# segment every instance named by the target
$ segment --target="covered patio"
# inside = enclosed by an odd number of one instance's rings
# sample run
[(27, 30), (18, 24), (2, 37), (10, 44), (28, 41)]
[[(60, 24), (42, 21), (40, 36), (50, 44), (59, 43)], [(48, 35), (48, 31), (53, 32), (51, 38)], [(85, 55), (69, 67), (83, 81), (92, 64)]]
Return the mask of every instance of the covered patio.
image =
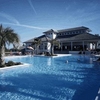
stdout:
[(97, 49), (98, 45), (98, 41), (100, 40), (100, 36), (95, 35), (88, 33), (84, 33), (86, 34), (81, 34), (68, 38), (63, 38), (59, 39), (61, 46), (59, 49), (56, 45), (55, 48), (55, 52), (58, 51), (63, 53), (67, 51), (69, 52), (70, 51), (81, 51), (79, 50), (84, 51), (92, 51)]

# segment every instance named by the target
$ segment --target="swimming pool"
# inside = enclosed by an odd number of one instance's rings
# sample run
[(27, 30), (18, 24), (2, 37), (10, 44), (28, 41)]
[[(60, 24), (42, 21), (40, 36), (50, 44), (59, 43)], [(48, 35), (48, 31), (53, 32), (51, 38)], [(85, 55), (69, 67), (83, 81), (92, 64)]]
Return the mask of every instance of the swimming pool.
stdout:
[[(69, 56), (53, 58), (49, 57), (30, 57), (14, 58), (10, 58), (10, 60), (24, 62), (24, 63), (28, 63), (31, 65), (20, 67), (12, 68), (8, 69), (0, 70), (0, 100), (95, 100), (100, 84), (100, 63), (96, 62), (92, 62), (92, 58), (88, 57), (90, 56), (85, 56), (79, 55), (81, 56), (74, 55), (73, 56)], [(80, 59), (80, 61), (76, 60), (79, 59)], [(68, 61), (68, 63), (65, 62)]]

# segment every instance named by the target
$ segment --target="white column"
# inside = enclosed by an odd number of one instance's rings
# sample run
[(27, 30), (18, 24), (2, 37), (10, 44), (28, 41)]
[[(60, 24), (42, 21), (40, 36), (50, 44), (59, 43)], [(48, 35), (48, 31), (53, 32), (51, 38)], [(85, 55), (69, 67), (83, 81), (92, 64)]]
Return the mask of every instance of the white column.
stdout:
[(92, 45), (92, 49), (95, 50), (96, 48), (96, 44), (94, 42)]
[(62, 41), (61, 43), (61, 52), (62, 50)]

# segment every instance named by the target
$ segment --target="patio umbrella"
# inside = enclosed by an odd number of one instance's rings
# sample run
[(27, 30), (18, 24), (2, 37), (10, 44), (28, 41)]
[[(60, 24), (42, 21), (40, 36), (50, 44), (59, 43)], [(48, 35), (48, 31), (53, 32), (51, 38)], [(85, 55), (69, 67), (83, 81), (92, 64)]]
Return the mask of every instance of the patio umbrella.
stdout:
[(34, 50), (34, 48), (32, 47), (26, 47), (30, 50)]

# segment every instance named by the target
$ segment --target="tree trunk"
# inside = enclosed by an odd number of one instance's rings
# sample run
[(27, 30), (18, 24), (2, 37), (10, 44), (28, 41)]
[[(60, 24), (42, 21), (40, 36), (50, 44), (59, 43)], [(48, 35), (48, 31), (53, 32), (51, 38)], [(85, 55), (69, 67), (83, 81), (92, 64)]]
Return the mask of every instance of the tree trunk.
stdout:
[(36, 54), (38, 54), (38, 44), (36, 47)]
[(0, 48), (0, 66), (4, 66), (5, 64), (4, 58), (5, 54), (5, 49), (3, 44)]
[(53, 44), (51, 44), (51, 55), (54, 55), (54, 51)]

